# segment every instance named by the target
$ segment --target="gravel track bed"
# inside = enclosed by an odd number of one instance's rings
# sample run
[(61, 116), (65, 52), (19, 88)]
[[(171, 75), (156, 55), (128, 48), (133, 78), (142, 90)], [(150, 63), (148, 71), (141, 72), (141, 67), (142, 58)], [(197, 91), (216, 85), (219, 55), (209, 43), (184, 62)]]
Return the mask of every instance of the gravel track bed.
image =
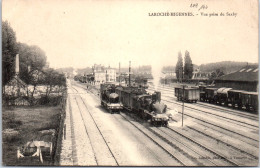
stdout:
[(72, 118), (72, 124), (74, 132), (75, 145), (76, 151), (77, 161), (77, 165), (83, 166), (89, 165), (96, 166), (97, 164), (93, 150), (90, 140), (87, 134), (85, 125), (80, 113), (79, 108), (77, 104), (74, 96), (69, 96), (70, 100), (71, 100)]
[[(197, 120), (198, 120), (202, 122), (216, 126), (235, 133), (241, 136), (242, 136), (258, 141), (259, 136), (255, 131), (251, 132), (253, 130), (248, 130), (248, 129), (243, 127), (239, 127), (228, 122), (216, 121), (216, 119), (211, 116), (204, 114), (206, 115), (198, 115), (197, 113), (191, 112), (189, 112), (193, 110), (185, 110), (184, 115), (185, 116), (189, 118), (195, 119), (193, 120), (196, 124)], [(174, 108), (174, 106), (172, 105), (168, 105), (169, 108)], [(181, 112), (179, 112), (179, 117), (181, 117)], [(181, 111), (181, 109), (179, 106), (178, 111)]]
[(166, 153), (155, 144), (150, 139), (146, 137), (137, 129), (127, 121), (118, 114), (114, 114), (112, 115), (104, 110), (97, 102), (97, 99), (92, 95), (81, 95), (84, 100), (94, 102), (87, 105), (89, 109), (96, 121), (99, 128), (114, 154), (120, 166), (125, 166), (134, 165), (138, 166), (165, 165), (171, 166), (180, 165), (174, 160)]
[(102, 135), (102, 134), (99, 130), (99, 129), (91, 115), (89, 110), (82, 101), (80, 96), (76, 96), (76, 100), (81, 112), (81, 115), (85, 125), (88, 136), (90, 140), (91, 144), (95, 157), (96, 161), (98, 166), (117, 166), (118, 164), (113, 155), (110, 149)]
[(248, 145), (241, 141), (240, 140), (228, 137), (224, 137), (216, 132), (212, 132), (211, 130), (203, 129), (200, 127), (196, 125), (194, 125), (191, 127), (187, 126), (187, 128), (194, 130), (201, 134), (205, 135), (214, 139), (229, 146), (234, 148), (234, 149), (238, 150), (242, 153), (246, 153), (247, 154), (251, 157), (258, 160), (258, 149), (250, 145)]
[(195, 152), (199, 155), (198, 159), (202, 161), (205, 166), (215, 166), (231, 166), (233, 165), (224, 160), (220, 159), (213, 159), (219, 157), (219, 155), (217, 155), (206, 148), (201, 146), (194, 142), (189, 140), (190, 139), (185, 138), (179, 134), (170, 130), (166, 128), (160, 128), (160, 130), (170, 137), (173, 141), (180, 143), (186, 146), (191, 150)]
[(210, 149), (211, 148), (215, 149), (213, 150), (219, 153), (226, 158), (230, 160), (234, 163), (239, 166), (257, 166), (258, 164), (258, 159), (255, 159), (251, 157), (246, 154), (239, 152), (241, 151), (236, 150), (228, 145), (222, 143), (214, 139), (199, 133), (193, 130), (186, 127), (185, 127), (182, 129), (182, 133), (184, 133), (187, 135), (188, 135), (194, 139), (199, 139), (201, 144), (206, 147)]

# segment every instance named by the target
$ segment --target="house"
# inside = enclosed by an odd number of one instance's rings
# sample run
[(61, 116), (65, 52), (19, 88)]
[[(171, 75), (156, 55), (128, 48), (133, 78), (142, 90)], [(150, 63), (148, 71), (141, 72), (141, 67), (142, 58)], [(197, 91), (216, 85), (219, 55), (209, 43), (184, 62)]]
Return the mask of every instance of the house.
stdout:
[(3, 104), (8, 105), (29, 105), (28, 99), (26, 98), (28, 95), (28, 88), (26, 83), (22, 81), (19, 77), (19, 54), (17, 54), (15, 60), (15, 74), (11, 80), (4, 86), (3, 93)]

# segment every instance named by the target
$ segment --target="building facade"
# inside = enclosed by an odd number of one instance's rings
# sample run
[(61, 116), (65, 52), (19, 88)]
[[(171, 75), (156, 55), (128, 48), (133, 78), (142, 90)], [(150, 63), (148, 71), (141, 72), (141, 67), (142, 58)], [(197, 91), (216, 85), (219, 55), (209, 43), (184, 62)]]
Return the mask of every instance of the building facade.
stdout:
[(92, 68), (93, 70), (94, 80), (97, 84), (107, 82), (116, 82), (116, 69), (114, 68), (109, 67), (111, 66), (107, 67), (103, 67), (105, 66), (95, 64)]

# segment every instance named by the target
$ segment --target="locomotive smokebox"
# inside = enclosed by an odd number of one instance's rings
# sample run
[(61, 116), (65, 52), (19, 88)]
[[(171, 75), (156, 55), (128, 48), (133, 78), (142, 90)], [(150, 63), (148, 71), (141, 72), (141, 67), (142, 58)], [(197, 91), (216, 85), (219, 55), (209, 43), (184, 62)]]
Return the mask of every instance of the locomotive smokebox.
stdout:
[(155, 91), (152, 95), (152, 99), (155, 103), (157, 101), (160, 102), (161, 100), (161, 92), (156, 91), (156, 93)]

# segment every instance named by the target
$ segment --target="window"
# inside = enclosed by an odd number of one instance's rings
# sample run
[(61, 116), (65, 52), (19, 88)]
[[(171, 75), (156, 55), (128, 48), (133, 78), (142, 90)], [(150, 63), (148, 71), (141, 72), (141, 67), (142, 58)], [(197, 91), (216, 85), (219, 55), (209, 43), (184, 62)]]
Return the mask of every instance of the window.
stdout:
[(258, 70), (258, 68), (253, 71), (253, 72), (257, 72)]
[(246, 68), (242, 69), (238, 72), (243, 72), (245, 69)]

